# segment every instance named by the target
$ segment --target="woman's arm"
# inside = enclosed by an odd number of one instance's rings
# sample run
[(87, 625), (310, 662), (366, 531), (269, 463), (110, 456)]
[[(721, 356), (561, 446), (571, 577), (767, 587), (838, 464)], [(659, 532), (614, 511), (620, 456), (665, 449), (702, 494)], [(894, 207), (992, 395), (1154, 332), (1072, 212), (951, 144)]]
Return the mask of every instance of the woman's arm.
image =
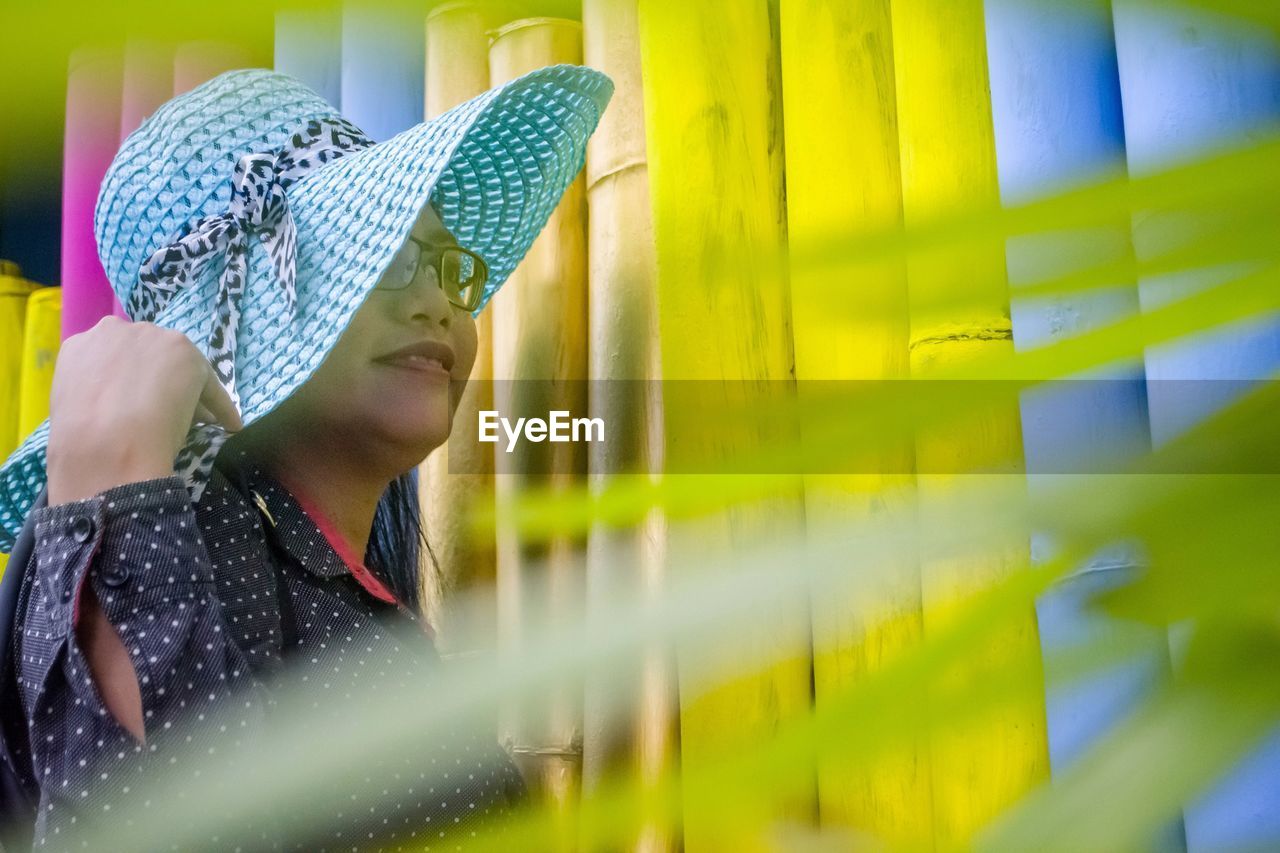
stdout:
[[(18, 660), (19, 686), (29, 730), (32, 765), (41, 790), (39, 840), (61, 827), (64, 836), (76, 816), (124, 812), (130, 805), (128, 790), (140, 788), (139, 775), (152, 767), (182, 773), (191, 750), (226, 752), (261, 729), (265, 698), (227, 624), (215, 592), (215, 574), (187, 492), (177, 476), (112, 487), (98, 495), (37, 510), (30, 593), (22, 618)], [(237, 731), (229, 734), (208, 722), (230, 707), (237, 711)]]
[(103, 612), (91, 587), (82, 594), (79, 621), (76, 629), (78, 641), (87, 660), (92, 678), (108, 711), (138, 741), (145, 742), (142, 700), (136, 673), (122, 639)]
[[(86, 526), (69, 532), (81, 544), (93, 537), (92, 506), (84, 502), (112, 488), (167, 478), (173, 473), (172, 464), (194, 416), (215, 413), (233, 430), (241, 425), (233, 404), (194, 345), (181, 334), (148, 324), (130, 324), (111, 317), (65, 342), (56, 368), (51, 395), (50, 436), (47, 455), (49, 507), (46, 517), (62, 505), (77, 503), (72, 520)], [(121, 635), (106, 616), (101, 599), (91, 587), (81, 594), (82, 580), (71, 589), (75, 634), (107, 709), (139, 742), (146, 738), (137, 673)], [(99, 558), (111, 572), (128, 572), (110, 552)], [(143, 554), (143, 561), (149, 569), (156, 563)], [(207, 553), (192, 566), (208, 563)], [(159, 523), (151, 533), (166, 532)], [(56, 540), (61, 531), (55, 530), (50, 535)]]
[[(249, 669), (222, 622), (221, 605), (214, 593), (213, 569), (187, 490), (172, 468), (193, 419), (220, 420), (233, 430), (241, 425), (234, 407), (201, 352), (181, 334), (151, 325), (105, 318), (87, 332), (69, 338), (62, 346), (53, 382), (47, 459), (49, 506), (36, 510), (30, 584), (19, 643), (19, 687), (29, 728), (33, 766), (41, 791), (37, 841), (76, 821), (76, 814), (118, 812), (143, 769), (164, 756), (167, 765), (185, 745), (206, 741), (211, 752), (229, 737), (198, 729), (204, 713), (253, 684)], [(253, 692), (244, 701), (243, 726), (261, 716)]]

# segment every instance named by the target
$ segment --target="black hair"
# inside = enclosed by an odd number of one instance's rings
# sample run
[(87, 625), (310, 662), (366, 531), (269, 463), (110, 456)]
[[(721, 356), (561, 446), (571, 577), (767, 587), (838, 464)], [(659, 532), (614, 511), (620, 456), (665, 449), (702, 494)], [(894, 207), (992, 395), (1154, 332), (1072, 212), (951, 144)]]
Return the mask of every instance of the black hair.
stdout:
[(411, 609), (418, 610), (421, 597), (421, 581), (419, 570), (422, 554), (426, 553), (431, 562), (431, 569), (438, 571), (435, 558), (422, 525), (419, 501), (417, 469), (411, 469), (393, 480), (383, 494), (376, 509), (364, 563), (395, 595), (400, 602)]

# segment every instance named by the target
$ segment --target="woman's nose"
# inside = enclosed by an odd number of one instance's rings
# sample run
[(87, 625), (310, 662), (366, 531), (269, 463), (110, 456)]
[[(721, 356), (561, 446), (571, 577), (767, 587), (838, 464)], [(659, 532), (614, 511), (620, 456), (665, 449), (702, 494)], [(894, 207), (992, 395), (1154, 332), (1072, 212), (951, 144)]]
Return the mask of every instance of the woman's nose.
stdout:
[(404, 310), (410, 314), (412, 320), (418, 321), (448, 329), (452, 321), (454, 308), (446, 296), (438, 278), (438, 273), (434, 267), (426, 266), (404, 291)]

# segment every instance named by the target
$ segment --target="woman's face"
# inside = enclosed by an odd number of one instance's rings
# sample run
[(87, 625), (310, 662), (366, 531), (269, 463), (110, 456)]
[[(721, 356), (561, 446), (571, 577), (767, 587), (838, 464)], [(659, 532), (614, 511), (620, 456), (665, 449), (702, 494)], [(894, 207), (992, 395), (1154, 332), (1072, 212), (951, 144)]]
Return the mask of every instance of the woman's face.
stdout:
[[(405, 471), (422, 460), (448, 437), (457, 403), (476, 358), (477, 336), (474, 320), (469, 311), (451, 304), (437, 281), (434, 252), (428, 260), (424, 251), (424, 261), (409, 286), (397, 290), (383, 289), (391, 283), (389, 274), (372, 291), (313, 376), (261, 423), (272, 422), (272, 429), (288, 429), (291, 435), (320, 433), (337, 439), (356, 452), (388, 459)], [(429, 204), (412, 230), (413, 237), (433, 248), (457, 244)]]

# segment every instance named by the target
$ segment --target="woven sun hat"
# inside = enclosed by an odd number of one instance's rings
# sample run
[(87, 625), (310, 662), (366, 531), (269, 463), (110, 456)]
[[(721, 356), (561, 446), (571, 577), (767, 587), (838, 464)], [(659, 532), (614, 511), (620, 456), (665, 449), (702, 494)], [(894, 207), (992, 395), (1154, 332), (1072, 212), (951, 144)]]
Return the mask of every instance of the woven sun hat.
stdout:
[[(516, 267), (585, 163), (586, 147), (614, 90), (608, 76), (583, 66), (557, 65), (532, 71), (378, 144), (367, 137), (314, 91), (288, 75), (259, 68), (227, 72), (166, 103), (125, 140), (103, 180), (93, 222), (99, 254), (111, 286), (131, 317), (180, 331), (205, 352), (248, 426), (271, 411), (311, 376), (396, 255), (426, 205), (430, 204), (460, 245), (483, 258), (489, 273), (477, 313)], [(0, 470), (0, 551), (8, 553), (46, 479), (47, 420), (22, 442)], [(174, 467), (198, 501), (226, 431), (208, 424), (194, 427)]]

